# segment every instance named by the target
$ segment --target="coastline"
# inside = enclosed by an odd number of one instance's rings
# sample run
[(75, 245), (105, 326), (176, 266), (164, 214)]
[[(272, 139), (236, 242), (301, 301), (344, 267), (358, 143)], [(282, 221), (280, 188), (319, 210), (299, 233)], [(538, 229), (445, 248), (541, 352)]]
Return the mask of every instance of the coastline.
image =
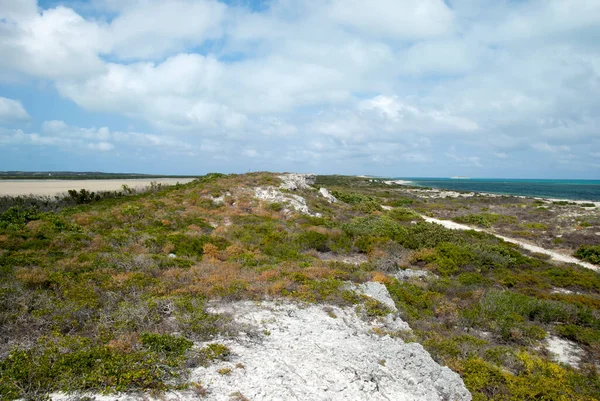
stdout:
[(139, 189), (149, 186), (153, 182), (165, 185), (172, 185), (178, 183), (184, 184), (193, 181), (193, 178), (184, 179), (178, 178), (172, 178), (154, 179), (150, 178), (128, 179), (120, 179), (104, 179), (98, 180), (94, 179), (76, 180), (69, 179), (67, 180), (60, 179), (56, 180), (52, 179), (34, 180), (30, 179), (12, 180), (0, 180), (0, 196), (57, 196), (66, 194), (68, 190), (76, 190), (85, 189), (91, 191), (112, 191), (121, 189), (124, 184), (133, 189)]
[(405, 180), (385, 180), (384, 183), (388, 185), (399, 185), (409, 187), (423, 187), (423, 189), (413, 188), (406, 188), (411, 191), (435, 194), (439, 194), (441, 196), (430, 196), (433, 198), (445, 197), (458, 198), (458, 197), (469, 198), (474, 196), (501, 197), (512, 197), (524, 199), (531, 199), (549, 202), (568, 202), (580, 205), (581, 204), (594, 204), (596, 208), (600, 208), (600, 201), (594, 200), (547, 197), (540, 196), (522, 195), (504, 193), (477, 191), (465, 191), (453, 189), (447, 189), (430, 187), (426, 187), (418, 184), (413, 181)]

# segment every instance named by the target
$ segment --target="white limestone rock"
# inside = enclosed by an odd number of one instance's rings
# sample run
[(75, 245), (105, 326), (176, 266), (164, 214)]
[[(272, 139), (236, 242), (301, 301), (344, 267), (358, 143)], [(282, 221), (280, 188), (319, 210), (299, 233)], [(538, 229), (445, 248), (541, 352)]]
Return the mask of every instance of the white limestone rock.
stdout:
[(321, 195), (322, 196), (330, 202), (328, 203), (333, 203), (337, 202), (337, 199), (327, 190), (328, 189), (323, 187), (319, 189), (319, 192)]

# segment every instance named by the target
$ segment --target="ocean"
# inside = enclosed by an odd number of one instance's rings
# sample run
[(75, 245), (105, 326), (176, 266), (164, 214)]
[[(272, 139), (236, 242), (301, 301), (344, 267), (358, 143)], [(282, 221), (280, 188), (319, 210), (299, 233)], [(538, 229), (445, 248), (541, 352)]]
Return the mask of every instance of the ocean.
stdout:
[(437, 178), (421, 178), (399, 177), (394, 180), (401, 180), (410, 181), (411, 185), (451, 190), (495, 193), (501, 194), (527, 196), (549, 198), (579, 200), (600, 201), (600, 180), (559, 180), (537, 179), (483, 179), (479, 178), (475, 179)]

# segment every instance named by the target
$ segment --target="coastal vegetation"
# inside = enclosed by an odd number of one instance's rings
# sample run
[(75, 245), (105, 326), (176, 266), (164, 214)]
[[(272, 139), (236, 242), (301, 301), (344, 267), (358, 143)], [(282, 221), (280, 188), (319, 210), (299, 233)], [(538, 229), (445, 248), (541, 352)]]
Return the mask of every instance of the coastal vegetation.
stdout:
[[(361, 177), (318, 176), (315, 188), (326, 187), (339, 201), (332, 204), (312, 189), (289, 191), (304, 198), (312, 214), (297, 213), (285, 202), (266, 202), (254, 197), (254, 188), (280, 185), (278, 176), (267, 172), (240, 175), (209, 174), (187, 184), (98, 197), (78, 190), (66, 198), (39, 204), (34, 199), (3, 200), (0, 225), (0, 399), (41, 399), (53, 391), (80, 392), (160, 391), (191, 388), (202, 394), (202, 385), (188, 381), (190, 369), (230, 358), (232, 351), (218, 340), (236, 335), (239, 330), (227, 315), (214, 312), (209, 306), (214, 302), (241, 300), (280, 299), (354, 307), (370, 319), (390, 314), (389, 307), (351, 292), (348, 284), (376, 281), (385, 285), (412, 331), (376, 332), (422, 344), (436, 360), (460, 374), (476, 400), (596, 400), (600, 391), (597, 363), (600, 359), (600, 273), (574, 265), (556, 264), (484, 232), (454, 231), (423, 221), (420, 214), (448, 217), (476, 226), (513, 231), (522, 230), (539, 235), (553, 229), (552, 211), (538, 209), (540, 205), (526, 199), (425, 199), (401, 187)], [(550, 337), (570, 341), (580, 350), (577, 364), (558, 363), (545, 347)], [(578, 256), (593, 262), (599, 253), (596, 245), (586, 243)], [(257, 337), (270, 335), (259, 331)]]

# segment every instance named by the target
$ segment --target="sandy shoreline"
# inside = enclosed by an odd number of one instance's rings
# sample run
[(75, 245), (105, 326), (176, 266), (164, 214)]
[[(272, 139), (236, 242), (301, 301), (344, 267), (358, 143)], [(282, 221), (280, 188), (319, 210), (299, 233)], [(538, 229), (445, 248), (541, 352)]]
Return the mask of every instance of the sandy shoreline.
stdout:
[(143, 179), (98, 179), (76, 180), (0, 180), (0, 196), (38, 195), (41, 196), (52, 196), (64, 194), (69, 190), (74, 189), (78, 190), (83, 189), (91, 191), (109, 191), (121, 189), (123, 185), (136, 189), (147, 187), (153, 182), (159, 183), (165, 185), (173, 185), (179, 182), (182, 184), (193, 181), (193, 178), (145, 178)]

